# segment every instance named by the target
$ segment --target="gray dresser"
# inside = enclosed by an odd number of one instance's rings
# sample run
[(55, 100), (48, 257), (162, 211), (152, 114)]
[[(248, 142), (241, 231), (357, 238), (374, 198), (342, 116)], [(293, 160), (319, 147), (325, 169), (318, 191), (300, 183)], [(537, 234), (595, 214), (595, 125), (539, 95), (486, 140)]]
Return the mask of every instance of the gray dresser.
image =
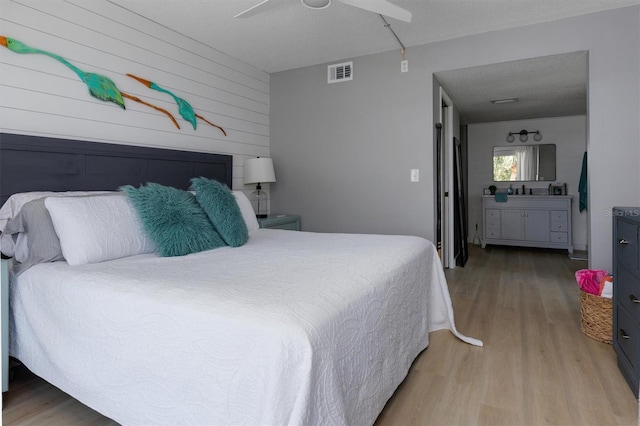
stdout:
[(640, 217), (640, 207), (617, 207), (612, 210), (613, 218), (613, 265), (614, 287), (613, 312), (613, 346), (616, 353), (619, 368), (637, 398), (638, 396), (640, 369), (639, 355), (640, 329), (640, 263), (639, 259)]
[(497, 202), (494, 196), (482, 196), (483, 214), (483, 237), (482, 244), (483, 249), (487, 244), (565, 249), (570, 253), (573, 253), (571, 221), (571, 196), (540, 196), (532, 195), (518, 196), (509, 196), (506, 202)]

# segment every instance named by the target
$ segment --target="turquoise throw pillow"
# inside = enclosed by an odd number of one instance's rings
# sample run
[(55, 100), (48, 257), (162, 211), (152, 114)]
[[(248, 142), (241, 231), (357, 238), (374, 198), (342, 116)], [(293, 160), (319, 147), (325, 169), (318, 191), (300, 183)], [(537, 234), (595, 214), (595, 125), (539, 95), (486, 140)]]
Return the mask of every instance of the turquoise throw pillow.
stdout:
[(236, 247), (243, 245), (248, 241), (248, 229), (234, 195), (227, 186), (217, 181), (201, 177), (199, 178), (193, 178), (191, 188), (196, 194), (195, 196), (197, 201), (204, 210), (212, 223), (223, 239), (229, 246)]
[(155, 244), (161, 256), (180, 256), (225, 246), (224, 242), (193, 195), (189, 192), (154, 183), (149, 183), (138, 188), (129, 185), (119, 188), (128, 195), (143, 225), (144, 229)]

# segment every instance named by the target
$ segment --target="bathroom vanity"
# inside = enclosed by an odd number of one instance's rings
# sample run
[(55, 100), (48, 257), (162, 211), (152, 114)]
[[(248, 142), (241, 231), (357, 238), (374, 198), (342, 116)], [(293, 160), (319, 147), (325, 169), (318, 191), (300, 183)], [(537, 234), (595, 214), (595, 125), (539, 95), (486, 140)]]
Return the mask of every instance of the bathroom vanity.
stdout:
[(571, 210), (572, 196), (566, 195), (509, 195), (506, 202), (497, 202), (494, 196), (482, 196), (484, 237), (482, 241), (482, 247), (485, 248), (487, 244), (516, 246), (566, 249), (569, 253), (573, 253), (571, 222)]

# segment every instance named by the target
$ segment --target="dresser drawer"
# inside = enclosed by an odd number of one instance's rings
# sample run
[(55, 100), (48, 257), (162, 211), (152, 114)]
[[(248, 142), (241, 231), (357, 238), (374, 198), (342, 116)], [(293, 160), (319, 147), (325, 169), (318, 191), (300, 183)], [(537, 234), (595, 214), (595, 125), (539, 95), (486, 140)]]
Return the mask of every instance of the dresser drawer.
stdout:
[(638, 269), (638, 260), (637, 233), (638, 225), (627, 222), (623, 220), (619, 220), (617, 223), (617, 231), (615, 237), (615, 242), (617, 250), (617, 260), (623, 262), (633, 269)]
[(638, 329), (634, 320), (624, 307), (619, 307), (617, 310), (617, 325), (618, 329), (613, 331), (617, 334), (617, 341), (619, 346), (635, 371), (637, 370), (638, 342)]
[(624, 266), (621, 264), (617, 264), (617, 273), (614, 278), (614, 282), (617, 302), (626, 308), (631, 315), (638, 321), (640, 321), (640, 280), (634, 275)]

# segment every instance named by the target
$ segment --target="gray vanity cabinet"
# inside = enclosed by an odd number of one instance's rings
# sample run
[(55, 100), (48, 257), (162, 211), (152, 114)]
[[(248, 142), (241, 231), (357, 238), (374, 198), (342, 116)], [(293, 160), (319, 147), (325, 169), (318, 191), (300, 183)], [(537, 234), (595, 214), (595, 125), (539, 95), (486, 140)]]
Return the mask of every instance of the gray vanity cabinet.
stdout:
[(493, 196), (483, 196), (483, 223), (484, 237), (482, 241), (483, 249), (488, 244), (566, 249), (571, 253), (573, 252), (571, 233), (571, 196), (509, 196), (506, 202), (497, 202)]
[(549, 241), (550, 216), (549, 211), (543, 210), (502, 209), (501, 236), (505, 239), (521, 241)]

